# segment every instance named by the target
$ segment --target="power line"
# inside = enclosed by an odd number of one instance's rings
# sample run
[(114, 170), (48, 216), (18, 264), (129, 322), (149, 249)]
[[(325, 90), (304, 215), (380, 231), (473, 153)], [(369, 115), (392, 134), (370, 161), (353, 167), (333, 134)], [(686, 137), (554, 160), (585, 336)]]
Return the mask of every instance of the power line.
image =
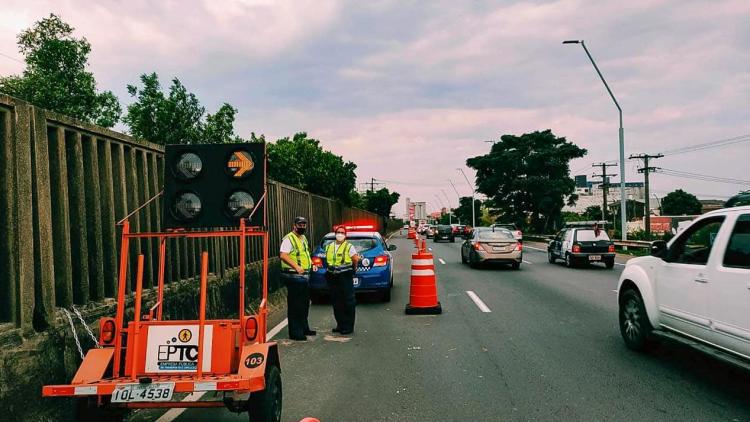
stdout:
[(614, 162), (602, 162), (598, 163), (593, 163), (591, 167), (601, 167), (601, 174), (599, 175), (594, 174), (593, 177), (602, 179), (603, 198), (602, 209), (602, 220), (606, 220), (607, 208), (607, 203), (608, 191), (609, 183), (608, 178), (617, 175), (615, 174), (607, 174), (606, 172), (608, 167), (616, 166), (618, 164)]
[(698, 151), (715, 148), (719, 148), (744, 142), (750, 142), (750, 134), (739, 136), (738, 137), (730, 138), (694, 145), (677, 148), (669, 150), (663, 151), (662, 155), (674, 155)]
[(720, 183), (743, 185), (750, 185), (750, 181), (738, 179), (707, 175), (682, 171), (663, 168), (660, 168), (655, 171), (670, 176), (690, 179)]
[(0, 53), (0, 56), (2, 56), (6, 58), (22, 64), (26, 64), (26, 63), (12, 56), (10, 56), (4, 53)]
[(399, 185), (419, 186), (428, 187), (440, 187), (444, 185), (438, 184), (434, 184), (418, 182), (402, 181), (391, 180), (381, 179), (374, 179), (378, 182), (381, 182)]

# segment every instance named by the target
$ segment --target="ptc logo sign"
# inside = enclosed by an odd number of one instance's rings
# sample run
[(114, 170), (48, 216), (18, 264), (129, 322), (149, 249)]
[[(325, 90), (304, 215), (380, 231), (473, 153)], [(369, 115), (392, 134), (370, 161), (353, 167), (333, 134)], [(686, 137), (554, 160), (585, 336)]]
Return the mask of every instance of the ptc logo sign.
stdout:
[[(146, 362), (145, 366), (146, 372), (153, 373), (176, 372), (193, 372), (197, 370), (198, 356), (198, 325), (184, 325), (182, 326), (153, 326), (149, 327), (146, 351)], [(214, 326), (206, 325), (204, 333), (203, 370), (210, 371), (211, 366), (212, 334)]]

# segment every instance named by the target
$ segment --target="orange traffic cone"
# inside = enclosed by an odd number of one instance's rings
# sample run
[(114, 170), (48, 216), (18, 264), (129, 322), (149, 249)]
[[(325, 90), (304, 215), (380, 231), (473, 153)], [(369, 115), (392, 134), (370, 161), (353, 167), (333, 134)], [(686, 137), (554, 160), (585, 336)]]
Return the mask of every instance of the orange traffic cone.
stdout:
[(415, 239), (416, 235), (416, 232), (414, 228), (410, 227), (408, 229), (407, 235), (407, 239)]
[(434, 270), (433, 254), (425, 251), (418, 251), (412, 255), (412, 265), (410, 289), (410, 300), (405, 309), (405, 313), (409, 315), (420, 314), (442, 314), (442, 308), (437, 296), (436, 278)]

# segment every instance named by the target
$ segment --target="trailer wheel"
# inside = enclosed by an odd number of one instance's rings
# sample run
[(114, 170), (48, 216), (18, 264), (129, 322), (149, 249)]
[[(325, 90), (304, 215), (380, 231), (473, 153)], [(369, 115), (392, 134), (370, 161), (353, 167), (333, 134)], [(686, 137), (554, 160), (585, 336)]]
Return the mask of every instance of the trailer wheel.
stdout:
[(279, 368), (273, 365), (269, 365), (266, 372), (265, 379), (266, 386), (265, 390), (251, 394), (248, 404), (249, 422), (280, 422), (282, 410), (282, 382)]

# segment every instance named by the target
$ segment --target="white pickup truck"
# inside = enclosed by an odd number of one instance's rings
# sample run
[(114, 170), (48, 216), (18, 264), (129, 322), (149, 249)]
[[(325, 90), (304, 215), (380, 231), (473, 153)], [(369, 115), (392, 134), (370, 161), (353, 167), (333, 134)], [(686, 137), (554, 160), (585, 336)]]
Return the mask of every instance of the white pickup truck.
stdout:
[(672, 338), (723, 359), (747, 367), (750, 362), (750, 205), (713, 211), (701, 216), (668, 243), (661, 241), (652, 243), (651, 256), (630, 259), (622, 273), (618, 285), (619, 323), (621, 333), (626, 345), (631, 349), (643, 350), (653, 343), (655, 335)]

